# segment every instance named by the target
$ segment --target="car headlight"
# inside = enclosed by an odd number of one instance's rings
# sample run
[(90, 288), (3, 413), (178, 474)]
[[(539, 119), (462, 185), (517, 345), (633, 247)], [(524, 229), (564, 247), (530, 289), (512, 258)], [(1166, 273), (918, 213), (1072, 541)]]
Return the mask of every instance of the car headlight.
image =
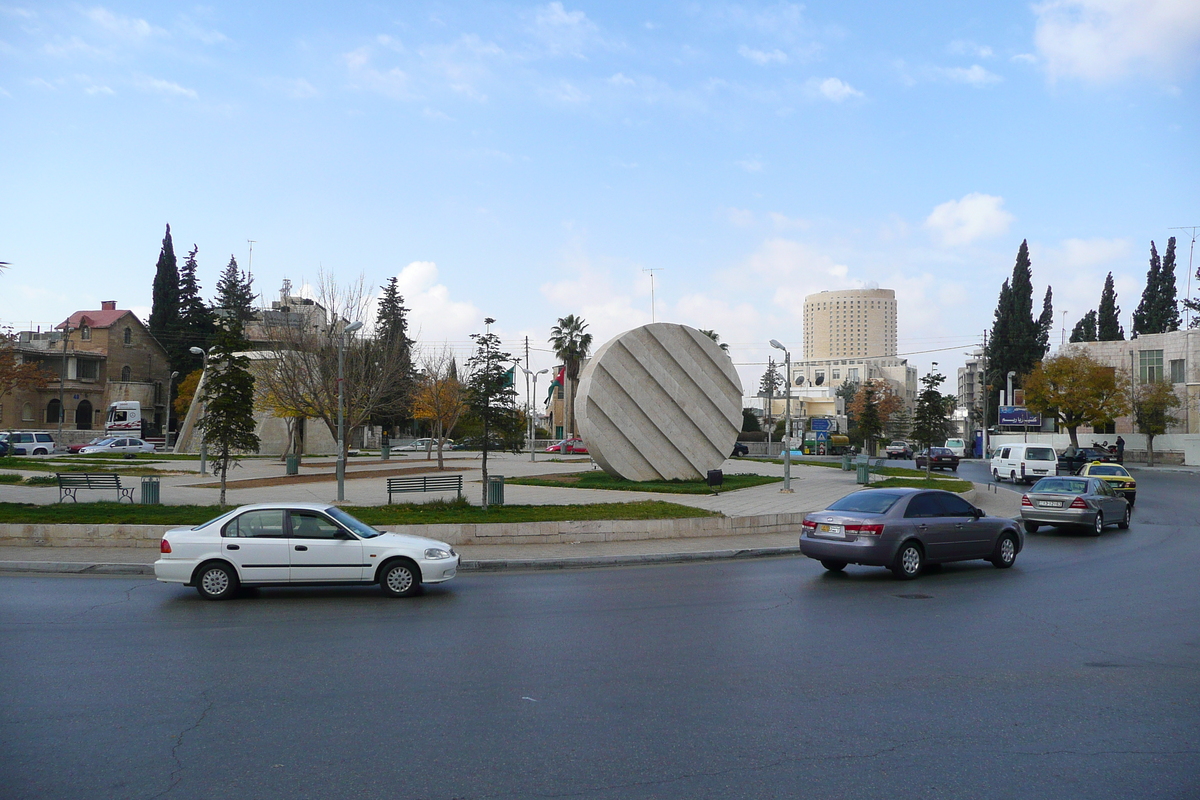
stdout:
[(426, 559), (447, 559), (452, 557), (450, 550), (439, 548), (427, 548), (424, 553)]

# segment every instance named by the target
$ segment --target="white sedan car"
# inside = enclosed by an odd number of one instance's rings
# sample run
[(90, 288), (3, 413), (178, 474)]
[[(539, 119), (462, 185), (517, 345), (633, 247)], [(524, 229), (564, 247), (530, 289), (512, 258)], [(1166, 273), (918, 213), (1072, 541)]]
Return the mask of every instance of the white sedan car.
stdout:
[(170, 530), (162, 538), (154, 572), (159, 581), (194, 586), (203, 598), (219, 601), (233, 596), (240, 585), (379, 584), (385, 593), (396, 598), (416, 594), (422, 584), (442, 583), (455, 577), (460, 558), (449, 544), (417, 536), (377, 531), (339, 508), (325, 504), (300, 502), (277, 504), (266, 503), (242, 506), (201, 525)]
[(122, 454), (155, 453), (155, 445), (136, 438), (108, 438), (81, 448), (78, 452), (82, 454), (102, 454), (111, 453)]
[[(421, 438), (393, 449), (402, 450), (421, 451), (432, 450), (436, 451), (437, 447), (437, 439)], [(446, 439), (444, 445), (444, 450), (450, 450), (454, 442), (454, 439)]]

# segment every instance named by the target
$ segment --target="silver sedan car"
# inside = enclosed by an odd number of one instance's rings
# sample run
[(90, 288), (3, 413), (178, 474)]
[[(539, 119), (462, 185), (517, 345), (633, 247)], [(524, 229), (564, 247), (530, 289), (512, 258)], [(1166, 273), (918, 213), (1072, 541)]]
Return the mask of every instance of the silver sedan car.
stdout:
[(1115, 523), (1121, 530), (1128, 529), (1130, 523), (1131, 507), (1127, 500), (1118, 494), (1102, 479), (1083, 476), (1042, 477), (1022, 498), (1021, 515), (1025, 529), (1029, 533), (1035, 533), (1041, 524), (1083, 527), (1098, 537), (1106, 525)]
[(803, 522), (799, 543), (802, 554), (819, 561), (829, 571), (841, 571), (849, 564), (889, 567), (898, 578), (911, 579), (918, 576), (926, 564), (985, 558), (1000, 569), (1011, 567), (1024, 544), (1024, 535), (1014, 520), (988, 516), (958, 495), (947, 491), (897, 487), (857, 491), (836, 501), (824, 510), (808, 514)]

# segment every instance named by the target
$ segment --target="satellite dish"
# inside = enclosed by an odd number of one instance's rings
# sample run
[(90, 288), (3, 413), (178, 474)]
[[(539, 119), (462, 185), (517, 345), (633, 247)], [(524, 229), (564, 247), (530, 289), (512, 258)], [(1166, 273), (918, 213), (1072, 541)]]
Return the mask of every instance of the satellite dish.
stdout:
[(801, 375), (796, 378), (795, 385), (799, 386), (803, 385), (804, 381), (804, 377), (805, 376)]
[(824, 380), (824, 374), (819, 374), (815, 380), (815, 385), (819, 385), (823, 384)]

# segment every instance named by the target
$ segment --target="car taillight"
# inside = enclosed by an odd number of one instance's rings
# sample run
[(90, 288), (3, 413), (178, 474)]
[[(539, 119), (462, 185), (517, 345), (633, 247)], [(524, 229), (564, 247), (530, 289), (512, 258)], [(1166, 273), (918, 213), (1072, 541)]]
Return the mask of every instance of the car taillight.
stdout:
[(1082, 497), (1076, 497), (1070, 505), (1069, 508), (1076, 509), (1087, 509), (1088, 507), (1086, 503)]
[(871, 535), (881, 535), (884, 529), (884, 524), (849, 524), (844, 527), (847, 533), (855, 533)]
[(170, 544), (167, 539), (163, 538), (160, 544), (160, 552), (164, 554), (168, 554), (172, 553), (172, 549)]
[(811, 520), (805, 519), (802, 523), (802, 528), (809, 529), (814, 529), (817, 527), (817, 523)]
[(1021, 506), (1032, 506), (1033, 504), (1028, 495), (1022, 495)]

